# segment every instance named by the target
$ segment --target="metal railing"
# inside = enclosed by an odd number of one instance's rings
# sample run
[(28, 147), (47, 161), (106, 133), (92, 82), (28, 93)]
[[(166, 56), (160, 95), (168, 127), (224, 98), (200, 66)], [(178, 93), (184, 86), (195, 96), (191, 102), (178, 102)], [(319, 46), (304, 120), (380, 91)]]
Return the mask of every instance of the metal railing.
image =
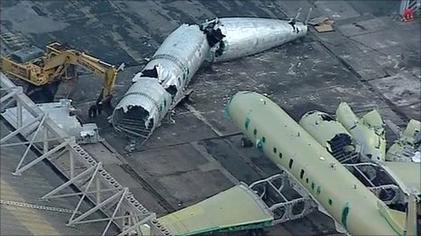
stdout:
[[(11, 146), (23, 145), (25, 149), (13, 174), (18, 176), (23, 174), (27, 170), (44, 160), (48, 161), (60, 171), (68, 180), (64, 183), (42, 196), (41, 199), (47, 200), (57, 198), (78, 197), (79, 199), (67, 223), (68, 226), (87, 223), (107, 222), (101, 235), (106, 235), (113, 223), (120, 231), (119, 235), (170, 235), (172, 234), (157, 221), (155, 213), (148, 211), (133, 195), (128, 188), (119, 183), (103, 168), (102, 163), (97, 161), (75, 142), (75, 138), (70, 136), (57, 126), (55, 122), (49, 118), (47, 114), (37, 107), (35, 103), (22, 92), (22, 88), (17, 86), (2, 73), (0, 73), (0, 91), (2, 95), (0, 99), (0, 111), (15, 103), (17, 110), (14, 117), (2, 117), (16, 129), (0, 139), (0, 148)], [(42, 153), (33, 160), (28, 160), (28, 154), (32, 147)], [(94, 206), (89, 209), (81, 209), (82, 202), (87, 200)], [(26, 141), (20, 142), (7, 142), (16, 136), (25, 137)], [(23, 120), (22, 113), (24, 109), (31, 115)], [(71, 193), (63, 191), (71, 188), (73, 189)], [(21, 135), (21, 131), (25, 131), (25, 135)], [(80, 191), (74, 192), (75, 187)], [(96, 214), (99, 210), (103, 214)]]

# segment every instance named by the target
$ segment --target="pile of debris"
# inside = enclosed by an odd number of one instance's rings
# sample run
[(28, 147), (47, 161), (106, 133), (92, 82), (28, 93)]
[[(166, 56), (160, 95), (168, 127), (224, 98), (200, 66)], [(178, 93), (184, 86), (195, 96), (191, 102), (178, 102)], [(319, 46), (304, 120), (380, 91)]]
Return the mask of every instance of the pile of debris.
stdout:
[(335, 30), (333, 28), (334, 20), (330, 19), (327, 17), (316, 17), (318, 18), (314, 18), (309, 21), (308, 24), (314, 27), (317, 32), (321, 33), (326, 32), (330, 32)]

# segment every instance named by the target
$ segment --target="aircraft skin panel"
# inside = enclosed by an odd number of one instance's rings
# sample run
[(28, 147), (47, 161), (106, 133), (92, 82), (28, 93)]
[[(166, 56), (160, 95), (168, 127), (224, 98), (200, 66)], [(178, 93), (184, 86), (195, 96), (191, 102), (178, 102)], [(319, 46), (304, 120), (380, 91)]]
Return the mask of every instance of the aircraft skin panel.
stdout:
[(176, 235), (193, 235), (213, 232), (230, 231), (245, 229), (259, 228), (272, 225), (273, 218), (272, 214), (262, 201), (248, 187), (243, 184), (239, 184), (231, 188), (196, 204), (159, 218), (159, 222)]
[(326, 113), (318, 111), (307, 112), (300, 120), (298, 124), (302, 127), (320, 144), (324, 147), (331, 150), (332, 146), (328, 142), (333, 140), (337, 135), (347, 135), (351, 140), (351, 135), (345, 128), (342, 124)]
[(420, 180), (421, 172), (421, 163), (407, 162), (384, 162), (383, 164), (388, 172), (394, 178), (401, 188), (410, 193), (421, 194), (421, 178)]
[(261, 149), (272, 161), (288, 170), (331, 215), (346, 228), (348, 232), (354, 235), (398, 235), (403, 232), (396, 232), (380, 212), (378, 205), (379, 199), (357, 179), (300, 126), (278, 106), (266, 97), (253, 92), (238, 92), (231, 100), (227, 106), (227, 114), (245, 134), (255, 143), (257, 148)]

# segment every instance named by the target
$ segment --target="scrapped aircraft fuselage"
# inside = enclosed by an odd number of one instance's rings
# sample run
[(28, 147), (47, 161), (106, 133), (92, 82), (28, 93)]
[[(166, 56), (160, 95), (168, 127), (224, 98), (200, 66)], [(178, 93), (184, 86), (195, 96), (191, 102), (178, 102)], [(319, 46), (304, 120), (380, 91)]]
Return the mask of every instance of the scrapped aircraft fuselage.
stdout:
[(144, 142), (160, 124), (163, 118), (186, 94), (187, 86), (195, 73), (205, 60), (211, 62), (226, 61), (261, 52), (303, 36), (307, 33), (307, 26), (300, 22), (258, 18), (223, 18), (205, 22), (201, 25), (189, 25), (183, 24), (169, 35), (144, 68), (134, 76), (132, 85), (117, 105), (112, 116), (112, 123), (116, 131), (121, 132), (135, 139), (140, 143)]
[(252, 92), (238, 92), (231, 100), (226, 108), (227, 114), (249, 139), (276, 164), (291, 173), (300, 184), (305, 187), (318, 203), (340, 224), (352, 235), (398, 235), (403, 233), (403, 226), (395, 223), (391, 216), (395, 214), (401, 217), (406, 214), (391, 210), (367, 188), (308, 133), (278, 106), (265, 96)]

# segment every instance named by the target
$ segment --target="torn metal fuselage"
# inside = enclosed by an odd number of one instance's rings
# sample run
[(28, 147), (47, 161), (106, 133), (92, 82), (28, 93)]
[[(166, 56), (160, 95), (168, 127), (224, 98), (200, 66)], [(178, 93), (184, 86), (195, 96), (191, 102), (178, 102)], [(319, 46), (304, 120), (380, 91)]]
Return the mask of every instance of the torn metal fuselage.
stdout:
[(341, 102), (338, 107), (336, 113), (336, 118), (347, 130), (352, 136), (356, 143), (360, 149), (360, 155), (361, 161), (368, 161), (381, 162), (385, 161), (386, 150), (385, 127), (384, 123), (379, 113), (375, 110), (372, 111), (366, 114), (360, 119), (358, 118), (347, 103)]
[(303, 115), (299, 122), (300, 126), (304, 128), (308, 133), (336, 159), (341, 163), (344, 164), (356, 163), (359, 162), (358, 153), (357, 147), (353, 139), (351, 134), (347, 131), (345, 127), (333, 117), (326, 113), (318, 111), (311, 111)]
[(189, 25), (183, 24), (168, 36), (146, 66), (134, 76), (132, 85), (117, 105), (112, 116), (112, 123), (116, 131), (135, 139), (140, 143), (146, 141), (168, 112), (173, 108), (184, 98), (187, 86), (195, 73), (205, 60), (211, 62), (226, 61), (253, 54), (275, 47), (303, 36), (307, 33), (307, 26), (299, 22), (292, 22), (282, 20), (255, 18), (222, 18), (208, 21), (200, 25)]
[(194, 74), (203, 62), (208, 54), (210, 48), (205, 35), (197, 25), (182, 25), (171, 34), (167, 38), (156, 52), (149, 63), (144, 67), (142, 71), (136, 74), (132, 80), (133, 84), (126, 93), (116, 107), (113, 113), (112, 122), (116, 131), (122, 132), (130, 136), (146, 140), (165, 115), (183, 96), (185, 88)]
[(226, 61), (262, 52), (271, 48), (278, 46), (306, 35), (308, 30), (306, 25), (300, 22), (291, 23), (290, 21), (261, 18), (221, 18), (219, 21), (221, 32), (225, 36), (222, 41), (223, 51), (222, 55), (215, 55), (215, 61)]

